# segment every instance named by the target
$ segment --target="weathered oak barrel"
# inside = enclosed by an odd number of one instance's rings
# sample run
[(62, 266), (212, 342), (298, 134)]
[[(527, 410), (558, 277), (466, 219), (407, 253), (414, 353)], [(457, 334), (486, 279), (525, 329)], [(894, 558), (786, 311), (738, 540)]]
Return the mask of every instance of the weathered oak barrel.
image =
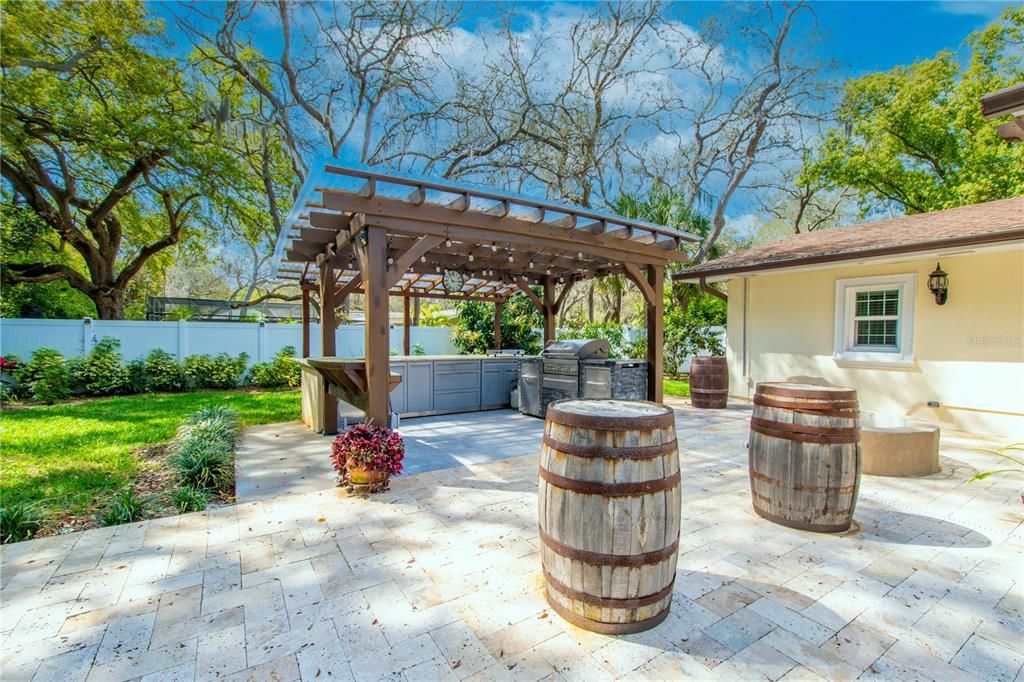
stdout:
[(662, 405), (640, 401), (598, 400), (567, 400), (554, 403), (548, 409), (540, 458), (538, 501), (542, 562), (548, 602), (559, 615), (581, 628), (610, 635), (644, 631), (663, 621), (668, 616), (675, 576), (681, 509), (680, 474), (673, 410)]
[(858, 493), (861, 470), (859, 416), (856, 390), (851, 388), (785, 383), (759, 383), (756, 388), (749, 440), (749, 469), (753, 508), (762, 517), (787, 527), (820, 532), (844, 532), (850, 527)]
[(694, 408), (722, 409), (726, 407), (728, 395), (728, 368), (726, 358), (717, 356), (709, 357), (696, 356), (691, 358), (689, 378), (690, 384), (691, 403)]

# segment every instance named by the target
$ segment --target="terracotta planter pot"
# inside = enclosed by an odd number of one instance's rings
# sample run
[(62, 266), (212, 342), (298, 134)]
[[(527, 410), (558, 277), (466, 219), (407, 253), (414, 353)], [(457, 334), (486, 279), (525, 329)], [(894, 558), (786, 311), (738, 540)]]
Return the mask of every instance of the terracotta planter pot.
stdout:
[(386, 472), (382, 472), (369, 470), (356, 463), (349, 461), (346, 466), (349, 476), (349, 480), (352, 485), (361, 486), (374, 486), (387, 480), (388, 476)]

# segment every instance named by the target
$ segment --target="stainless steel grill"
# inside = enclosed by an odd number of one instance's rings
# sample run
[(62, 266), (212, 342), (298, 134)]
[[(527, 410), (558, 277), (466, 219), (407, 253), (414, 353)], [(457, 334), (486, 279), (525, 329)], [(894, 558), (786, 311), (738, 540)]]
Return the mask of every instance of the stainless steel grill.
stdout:
[(580, 397), (580, 364), (581, 360), (606, 359), (610, 350), (606, 339), (559, 340), (547, 346), (539, 359), (532, 362), (524, 361), (520, 386), (521, 412), (541, 417), (545, 417), (548, 404), (557, 400)]

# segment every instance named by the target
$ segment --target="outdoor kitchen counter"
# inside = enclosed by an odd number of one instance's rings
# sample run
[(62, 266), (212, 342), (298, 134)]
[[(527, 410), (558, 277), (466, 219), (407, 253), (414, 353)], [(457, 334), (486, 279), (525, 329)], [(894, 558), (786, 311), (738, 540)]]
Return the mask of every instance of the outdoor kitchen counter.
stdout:
[[(391, 409), (404, 417), (410, 417), (474, 411), (509, 407), (512, 386), (518, 378), (521, 358), (516, 356), (436, 355), (432, 356), (393, 356), (389, 357), (390, 373), (402, 376), (402, 381), (390, 392)], [(322, 410), (323, 380), (319, 372), (304, 360), (299, 360), (302, 367), (302, 418), (305, 423), (316, 430), (323, 431)], [(362, 358), (310, 358), (328, 362), (362, 362)]]

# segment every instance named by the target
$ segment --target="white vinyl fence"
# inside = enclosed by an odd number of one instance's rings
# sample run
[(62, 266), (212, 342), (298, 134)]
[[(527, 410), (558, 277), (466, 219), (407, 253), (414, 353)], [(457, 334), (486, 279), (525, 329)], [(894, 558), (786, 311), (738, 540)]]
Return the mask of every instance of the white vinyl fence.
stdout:
[[(145, 321), (22, 319), (0, 319), (0, 356), (15, 355), (24, 360), (29, 359), (35, 350), (42, 347), (56, 350), (66, 357), (85, 355), (105, 336), (120, 340), (122, 354), (128, 361), (145, 355), (154, 349), (160, 348), (182, 359), (190, 355), (226, 353), (234, 355), (244, 352), (248, 354), (250, 363), (269, 361), (283, 346), (294, 346), (297, 354), (301, 353), (302, 337), (300, 324), (178, 321), (173, 322)], [(458, 352), (452, 341), (452, 329), (448, 327), (411, 327), (411, 344), (422, 344), (425, 353), (431, 355), (454, 354)], [(344, 357), (361, 357), (364, 353), (364, 327), (360, 325), (343, 325), (336, 330), (336, 355)], [(401, 353), (403, 344), (403, 327), (394, 324), (391, 329), (391, 350)], [(311, 324), (311, 355), (318, 356), (321, 348), (319, 324)]]

